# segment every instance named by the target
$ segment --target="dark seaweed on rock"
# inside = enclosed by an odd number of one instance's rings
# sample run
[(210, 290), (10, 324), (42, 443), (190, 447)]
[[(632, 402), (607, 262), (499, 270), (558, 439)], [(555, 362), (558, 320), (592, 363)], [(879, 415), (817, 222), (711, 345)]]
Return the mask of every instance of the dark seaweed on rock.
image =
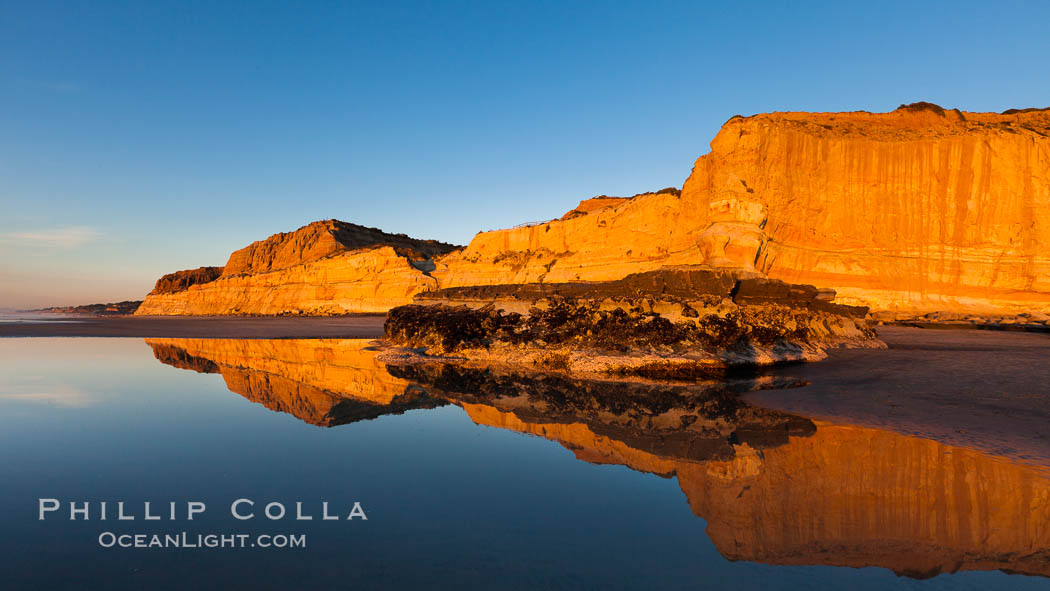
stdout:
[(646, 312), (641, 302), (627, 310), (622, 308), (604, 309), (598, 300), (550, 298), (547, 308), (533, 308), (528, 315), (502, 311), (493, 307), (474, 309), (464, 306), (433, 305), (429, 306), (412, 305), (391, 309), (385, 324), (386, 338), (399, 345), (426, 348), (430, 353), (449, 354), (466, 349), (487, 348), (496, 343), (581, 348), (619, 352), (636, 351), (685, 352), (699, 350), (745, 350), (754, 345), (768, 346), (787, 341), (804, 341), (810, 337), (809, 311), (782, 306), (743, 306), (724, 315), (708, 315), (691, 322), (675, 322), (656, 314)]

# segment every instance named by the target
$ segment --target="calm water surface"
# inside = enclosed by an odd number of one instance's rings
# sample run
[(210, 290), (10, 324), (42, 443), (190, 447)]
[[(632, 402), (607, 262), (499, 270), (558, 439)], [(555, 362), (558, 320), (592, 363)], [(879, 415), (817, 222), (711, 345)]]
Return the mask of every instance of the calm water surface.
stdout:
[[(1045, 589), (1050, 584), (1050, 482), (1044, 471), (991, 454), (891, 432), (751, 406), (741, 400), (742, 391), (800, 386), (790, 375), (687, 386), (616, 384), (443, 367), (393, 368), (376, 361), (363, 340), (123, 339), (0, 339), (1, 564), (4, 589), (160, 589), (213, 588), (311, 589), (395, 587), (497, 588), (882, 589)], [(102, 548), (100, 533), (178, 534), (305, 534), (307, 548), (166, 549)], [(67, 501), (125, 501), (136, 521), (97, 520), (69, 521)], [(169, 501), (203, 501), (208, 509), (194, 520), (142, 521), (143, 502), (166, 508)], [(298, 500), (314, 521), (266, 520), (261, 507), (273, 500), (293, 510)], [(360, 501), (368, 520), (320, 521), (322, 500), (344, 516)], [(243, 522), (230, 516), (229, 504), (240, 497), (255, 500), (257, 517)], [(38, 498), (60, 498), (63, 510), (38, 520)]]

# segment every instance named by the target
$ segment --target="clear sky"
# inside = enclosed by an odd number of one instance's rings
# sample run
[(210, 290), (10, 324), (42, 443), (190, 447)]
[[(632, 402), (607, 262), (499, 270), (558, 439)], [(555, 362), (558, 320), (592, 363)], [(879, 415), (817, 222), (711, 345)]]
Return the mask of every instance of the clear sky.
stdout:
[(781, 110), (891, 110), (901, 103), (922, 100), (978, 112), (1050, 104), (1050, 2), (636, 2), (458, 2), (353, 4), (349, 2), (0, 2), (0, 308), (140, 299), (160, 274), (179, 269), (223, 264), (230, 251), (272, 234), (331, 217), (418, 236), (466, 244), (476, 232), (559, 216), (582, 199), (600, 194), (627, 195), (682, 183), (722, 123), (732, 115)]

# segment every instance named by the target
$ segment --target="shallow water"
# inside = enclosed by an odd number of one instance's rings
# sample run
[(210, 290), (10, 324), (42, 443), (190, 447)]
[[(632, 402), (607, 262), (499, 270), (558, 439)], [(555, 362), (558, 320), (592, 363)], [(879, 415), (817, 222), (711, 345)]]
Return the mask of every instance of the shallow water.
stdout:
[[(387, 368), (358, 340), (131, 339), (0, 339), (0, 460), (3, 466), (0, 563), (5, 589), (242, 587), (311, 589), (434, 586), (462, 588), (1046, 589), (1050, 572), (1050, 477), (1036, 467), (974, 446), (956, 446), (879, 427), (756, 407), (743, 401), (763, 396), (809, 396), (817, 382), (805, 386), (791, 375), (682, 386), (580, 382), (562, 378), (442, 367)], [(98, 541), (102, 532), (156, 534), (305, 535), (306, 548), (103, 548)], [(261, 510), (271, 500), (283, 503), (291, 515), (298, 500), (313, 520), (267, 520)], [(359, 501), (368, 519), (321, 521), (322, 501), (342, 517)], [(240, 497), (254, 500), (256, 518), (241, 521), (231, 517), (229, 504)], [(90, 520), (69, 520), (68, 502), (92, 501)], [(39, 498), (60, 499), (62, 508), (38, 520)], [(190, 522), (185, 515), (186, 501), (203, 501), (208, 509)], [(123, 500), (135, 521), (112, 520), (114, 502)], [(166, 518), (143, 521), (146, 500)], [(108, 501), (109, 519), (100, 522), (97, 501)], [(169, 500), (179, 503), (176, 521), (166, 519)]]

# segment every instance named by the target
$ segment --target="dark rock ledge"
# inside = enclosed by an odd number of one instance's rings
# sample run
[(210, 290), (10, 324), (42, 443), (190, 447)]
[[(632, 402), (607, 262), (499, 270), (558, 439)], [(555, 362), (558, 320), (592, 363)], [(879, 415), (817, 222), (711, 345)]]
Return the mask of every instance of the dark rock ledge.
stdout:
[(633, 275), (610, 282), (478, 286), (444, 289), (418, 295), (415, 304), (391, 309), (384, 329), (391, 348), (384, 357), (388, 363), (414, 363), (437, 356), (461, 362), (502, 363), (577, 373), (633, 375), (655, 378), (689, 378), (716, 373), (731, 367), (823, 359), (829, 347), (882, 347), (865, 320), (867, 309), (833, 304), (834, 291), (764, 279), (738, 278), (730, 273), (703, 268), (674, 268)]

